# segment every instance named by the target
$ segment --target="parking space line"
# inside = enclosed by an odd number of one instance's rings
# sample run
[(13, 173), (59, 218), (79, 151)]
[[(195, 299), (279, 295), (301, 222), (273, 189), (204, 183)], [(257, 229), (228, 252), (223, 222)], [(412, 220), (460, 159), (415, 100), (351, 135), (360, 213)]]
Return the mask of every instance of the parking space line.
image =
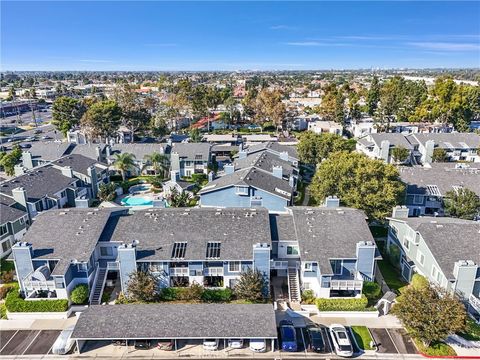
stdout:
[(328, 333), (328, 330), (326, 328), (322, 328), (322, 336), (324, 337), (325, 343), (326, 345), (328, 342), (329, 352), (329, 353), (333, 353), (333, 344), (330, 342), (332, 341)]
[(0, 353), (8, 344), (15, 336), (18, 332), (20, 330), (16, 330), (15, 332), (2, 347), (1, 346)]
[(301, 328), (300, 331), (302, 338), (304, 350), (304, 353), (307, 354), (307, 345), (305, 340), (303, 328)]
[(35, 340), (39, 335), (42, 331), (43, 330), (38, 331), (37, 333), (32, 340), (28, 345), (29, 346), (26, 346), (24, 351), (23, 351), (21, 355), (25, 355), (24, 354), (28, 349), (34, 342)]
[(398, 348), (395, 342), (388, 329), (386, 327), (385, 329), (393, 344), (398, 354), (402, 354), (401, 353)]

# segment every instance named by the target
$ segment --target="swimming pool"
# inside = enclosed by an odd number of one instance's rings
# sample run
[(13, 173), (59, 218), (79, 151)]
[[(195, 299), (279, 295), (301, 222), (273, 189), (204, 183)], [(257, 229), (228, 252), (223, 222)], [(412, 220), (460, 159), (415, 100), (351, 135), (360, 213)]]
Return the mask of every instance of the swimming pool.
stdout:
[(137, 196), (133, 197), (129, 196), (126, 196), (125, 198), (121, 200), (121, 204), (125, 206), (146, 206), (153, 205), (153, 200), (149, 198), (145, 197), (141, 197)]

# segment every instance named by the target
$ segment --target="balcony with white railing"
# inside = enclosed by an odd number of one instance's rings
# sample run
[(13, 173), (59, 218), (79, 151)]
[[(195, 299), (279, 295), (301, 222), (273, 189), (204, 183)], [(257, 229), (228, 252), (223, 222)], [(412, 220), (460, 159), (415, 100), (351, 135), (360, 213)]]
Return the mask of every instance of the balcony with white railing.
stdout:
[(204, 276), (222, 276), (224, 275), (224, 271), (223, 267), (206, 267), (208, 268), (204, 268)]
[(169, 272), (170, 276), (189, 276), (189, 268), (187, 267), (180, 267), (178, 268), (170, 268)]
[(110, 261), (108, 262), (107, 263), (107, 271), (118, 271), (119, 269), (119, 263), (115, 261)]
[(330, 283), (330, 289), (333, 290), (340, 290), (357, 291), (361, 291), (363, 286), (363, 280), (331, 280)]
[(56, 290), (55, 280), (47, 280), (43, 281), (37, 280), (24, 280), (23, 283), (25, 290), (30, 291), (37, 291), (39, 290), (52, 291)]
[(470, 306), (476, 310), (476, 311), (480, 313), (480, 299), (474, 295), (472, 293), (469, 297), (469, 302)]

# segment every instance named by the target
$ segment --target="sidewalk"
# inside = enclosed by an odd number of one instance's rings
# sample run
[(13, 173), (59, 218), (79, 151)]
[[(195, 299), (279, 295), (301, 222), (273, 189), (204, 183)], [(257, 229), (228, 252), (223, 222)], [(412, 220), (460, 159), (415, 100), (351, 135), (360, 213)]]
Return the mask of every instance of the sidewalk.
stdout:
[(30, 330), (60, 330), (64, 329), (69, 326), (75, 324), (77, 320), (77, 316), (72, 316), (67, 319), (54, 319), (22, 320), (0, 320), (0, 330), (17, 330), (21, 329)]
[(391, 315), (384, 315), (377, 318), (372, 318), (338, 317), (323, 317), (320, 315), (316, 315), (309, 318), (314, 322), (328, 326), (335, 323), (340, 324), (347, 326), (359, 325), (360, 326), (366, 326), (370, 328), (401, 328), (403, 327), (400, 322), (395, 316)]

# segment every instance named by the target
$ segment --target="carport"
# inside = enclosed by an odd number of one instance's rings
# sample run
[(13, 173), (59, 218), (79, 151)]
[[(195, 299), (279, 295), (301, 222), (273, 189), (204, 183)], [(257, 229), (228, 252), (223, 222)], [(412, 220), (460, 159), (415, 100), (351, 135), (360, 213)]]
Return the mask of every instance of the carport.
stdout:
[(275, 347), (275, 339), (277, 339), (277, 330), (273, 306), (269, 304), (162, 304), (97, 305), (89, 307), (80, 316), (73, 331), (72, 338), (76, 340), (78, 352), (81, 353), (83, 348), (90, 342), (97, 341), (121, 340), (127, 342), (133, 340), (173, 340), (177, 351), (177, 340), (219, 339), (225, 342), (229, 339), (258, 339), (271, 340), (272, 351)]

